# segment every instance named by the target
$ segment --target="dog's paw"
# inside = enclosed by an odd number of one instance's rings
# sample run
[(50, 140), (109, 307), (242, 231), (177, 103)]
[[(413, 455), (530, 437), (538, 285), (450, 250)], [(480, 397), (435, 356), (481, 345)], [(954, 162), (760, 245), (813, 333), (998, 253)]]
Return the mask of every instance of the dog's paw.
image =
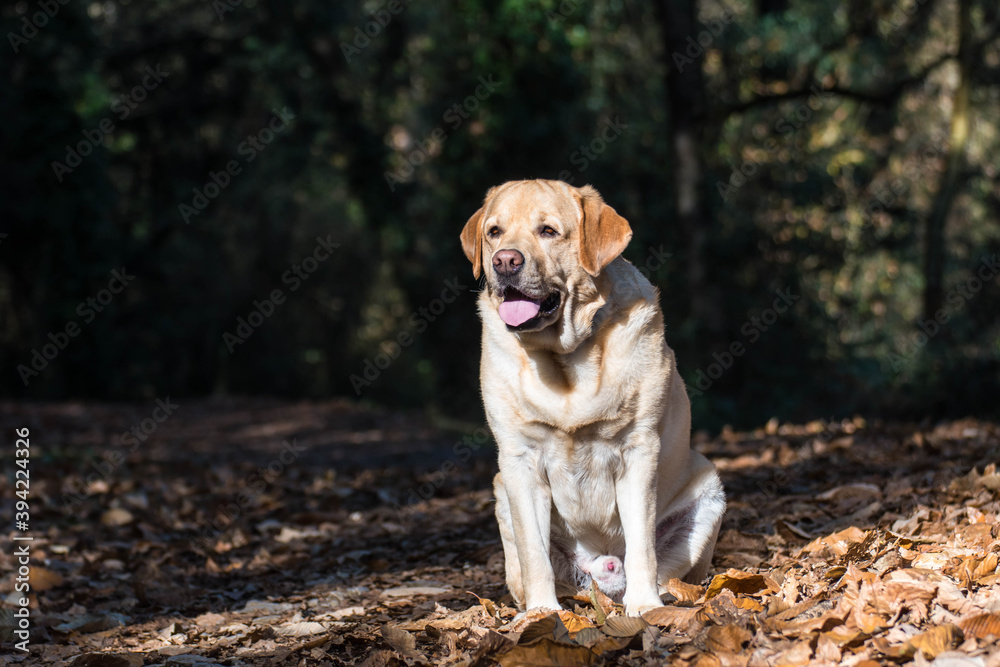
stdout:
[(636, 617), (641, 616), (646, 612), (664, 606), (661, 601), (656, 604), (636, 606), (625, 606), (625, 615)]
[(623, 604), (626, 616), (640, 616), (647, 611), (664, 606), (659, 597), (651, 594), (631, 600), (627, 592), (623, 599)]

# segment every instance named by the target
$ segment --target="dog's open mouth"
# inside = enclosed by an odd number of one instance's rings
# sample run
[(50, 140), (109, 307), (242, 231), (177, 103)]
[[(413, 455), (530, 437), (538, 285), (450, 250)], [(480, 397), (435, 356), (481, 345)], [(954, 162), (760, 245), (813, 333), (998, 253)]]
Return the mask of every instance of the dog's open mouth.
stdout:
[(499, 307), (499, 314), (502, 320), (510, 327), (518, 330), (529, 329), (537, 325), (545, 317), (553, 313), (560, 305), (561, 297), (558, 291), (553, 292), (547, 296), (538, 298), (532, 297), (512, 287), (507, 287), (503, 295), (503, 301)]

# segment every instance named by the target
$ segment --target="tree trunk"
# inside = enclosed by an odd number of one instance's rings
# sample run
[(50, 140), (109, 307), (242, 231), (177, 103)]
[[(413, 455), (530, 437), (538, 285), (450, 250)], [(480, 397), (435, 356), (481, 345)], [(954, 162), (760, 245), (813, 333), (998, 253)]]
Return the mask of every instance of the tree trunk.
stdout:
[(960, 71), (960, 80), (956, 91), (951, 115), (949, 145), (945, 170), (926, 223), (924, 314), (925, 319), (932, 319), (943, 305), (943, 276), (946, 253), (945, 242), (945, 226), (954, 199), (960, 187), (958, 180), (968, 137), (970, 118), (969, 102), (972, 68), (972, 27), (970, 13), (972, 0), (960, 0), (959, 35), (959, 49), (958, 56)]
[(721, 335), (724, 324), (722, 311), (708, 284), (703, 249), (711, 224), (703, 203), (702, 127), (707, 114), (702, 69), (703, 54), (693, 58), (688, 58), (689, 38), (697, 44), (699, 29), (696, 20), (696, 0), (660, 0), (656, 6), (664, 43), (663, 54), (666, 67), (666, 84), (674, 153), (671, 178), (675, 199), (676, 220), (686, 247), (687, 283), (691, 315), (712, 334)]

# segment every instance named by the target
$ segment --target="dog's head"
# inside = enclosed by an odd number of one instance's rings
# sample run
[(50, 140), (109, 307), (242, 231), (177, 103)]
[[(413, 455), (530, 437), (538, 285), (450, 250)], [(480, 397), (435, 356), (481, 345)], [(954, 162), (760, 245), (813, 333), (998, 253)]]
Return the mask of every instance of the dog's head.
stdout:
[(509, 330), (519, 332), (540, 331), (558, 322), (564, 315), (566, 303), (582, 293), (578, 286), (588, 283), (625, 249), (632, 235), (628, 222), (602, 201), (596, 190), (589, 186), (576, 188), (560, 181), (532, 180), (509, 182), (488, 191), (483, 205), (467, 222), (461, 234), (464, 252), (472, 263), (475, 277), (485, 276), (490, 300)]

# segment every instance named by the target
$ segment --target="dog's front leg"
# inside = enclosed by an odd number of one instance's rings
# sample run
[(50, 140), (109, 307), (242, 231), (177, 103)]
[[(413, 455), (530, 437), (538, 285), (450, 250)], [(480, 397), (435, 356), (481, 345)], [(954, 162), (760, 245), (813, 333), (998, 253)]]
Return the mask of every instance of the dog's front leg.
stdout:
[(517, 552), (526, 609), (541, 607), (555, 609), (560, 608), (555, 591), (554, 574), (549, 553), (551, 533), (551, 494), (546, 480), (541, 479), (536, 467), (531, 464), (527, 455), (501, 456), (498, 460), (504, 487), (506, 491), (513, 533)]
[(662, 606), (657, 587), (657, 565), (655, 547), (657, 488), (659, 438), (654, 432), (634, 434), (623, 453), (624, 463), (622, 475), (616, 482), (616, 499), (625, 541), (625, 563), (626, 590), (623, 599), (626, 615), (637, 616), (649, 609)]

